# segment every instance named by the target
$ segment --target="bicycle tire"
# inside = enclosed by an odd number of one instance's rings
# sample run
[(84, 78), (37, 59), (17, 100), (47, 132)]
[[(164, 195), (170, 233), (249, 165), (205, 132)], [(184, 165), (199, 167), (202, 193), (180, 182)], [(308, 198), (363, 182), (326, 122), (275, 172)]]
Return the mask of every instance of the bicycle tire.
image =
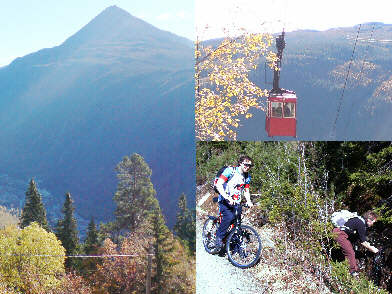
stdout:
[(242, 225), (239, 229), (232, 231), (228, 237), (226, 244), (226, 251), (228, 255), (228, 258), (233, 265), (240, 268), (247, 268), (251, 267), (257, 263), (260, 257), (261, 253), (262, 245), (260, 237), (258, 233), (251, 227), (246, 225)]
[(206, 251), (210, 254), (215, 254), (217, 253), (215, 249), (216, 232), (218, 228), (217, 218), (213, 217), (209, 217), (205, 222), (203, 227), (202, 236), (203, 244)]

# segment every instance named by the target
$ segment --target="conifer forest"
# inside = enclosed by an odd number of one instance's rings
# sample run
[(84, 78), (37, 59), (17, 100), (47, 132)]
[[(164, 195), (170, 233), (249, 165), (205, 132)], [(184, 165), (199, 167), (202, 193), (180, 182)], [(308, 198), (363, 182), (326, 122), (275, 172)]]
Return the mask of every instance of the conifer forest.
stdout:
[(46, 293), (50, 294), (71, 293), (106, 293), (110, 294), (133, 293), (195, 293), (195, 216), (193, 209), (188, 208), (187, 198), (184, 193), (179, 197), (176, 222), (173, 230), (168, 229), (156, 195), (160, 191), (156, 192), (150, 179), (152, 172), (142, 156), (135, 153), (130, 156), (125, 156), (118, 164), (116, 168), (118, 183), (113, 199), (116, 207), (111, 222), (96, 224), (92, 217), (85, 237), (81, 240), (74, 212), (75, 206), (71, 191), (65, 191), (61, 217), (53, 227), (47, 221), (46, 212), (37, 183), (32, 179), (26, 184), (25, 203), (22, 211), (12, 210), (1, 207), (0, 212), (0, 293)]
[[(249, 155), (253, 161), (253, 167), (250, 172), (251, 176), (250, 193), (254, 205), (249, 220), (251, 225), (262, 231), (264, 226), (271, 227), (272, 231), (281, 237), (274, 239), (275, 246), (273, 250), (266, 247), (262, 250), (261, 263), (279, 266), (282, 270), (287, 269), (285, 276), (279, 277), (278, 271), (267, 281), (259, 281), (269, 285), (280, 278), (282, 286), (297, 281), (295, 288), (285, 289), (291, 293), (313, 293), (305, 276), (313, 276), (320, 293), (392, 293), (392, 147), (392, 143), (379, 141), (365, 142), (314, 141), (310, 142), (242, 142), (197, 142), (196, 157), (196, 181), (199, 190), (211, 191), (211, 184), (218, 170), (224, 166), (235, 166), (240, 155)], [(333, 226), (331, 220), (332, 212), (345, 209), (362, 215), (369, 210), (376, 211), (378, 220), (367, 231), (368, 241), (380, 250), (376, 255), (362, 246), (353, 245), (360, 270), (359, 278), (353, 278), (349, 273), (349, 266), (332, 234)], [(263, 269), (263, 265), (256, 265), (249, 271), (263, 280), (268, 274)], [(210, 210), (216, 212), (216, 205)], [(326, 292), (320, 291), (327, 288)]]

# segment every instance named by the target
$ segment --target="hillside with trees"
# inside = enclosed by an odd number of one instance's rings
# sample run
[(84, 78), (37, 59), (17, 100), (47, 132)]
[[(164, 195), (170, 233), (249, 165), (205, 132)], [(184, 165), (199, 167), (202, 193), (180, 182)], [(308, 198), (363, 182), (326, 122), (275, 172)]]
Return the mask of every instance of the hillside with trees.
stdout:
[(49, 293), (53, 294), (68, 293), (92, 294), (151, 293), (195, 293), (195, 221), (194, 212), (188, 208), (186, 195), (182, 194), (179, 198), (175, 228), (173, 232), (167, 227), (157, 196), (159, 192), (155, 191), (151, 181), (151, 170), (141, 155), (135, 153), (130, 156), (125, 156), (117, 166), (117, 176), (118, 180), (117, 191), (113, 197), (116, 208), (112, 215), (112, 221), (96, 225), (93, 217), (89, 223), (85, 237), (81, 241), (75, 216), (75, 203), (70, 192), (65, 193), (61, 217), (57, 221), (56, 226), (52, 227), (47, 223), (46, 212), (39, 189), (33, 178), (27, 186), (25, 204), (21, 214), (5, 210), (0, 214), (0, 293)]
[[(197, 197), (198, 201), (207, 193), (213, 194), (211, 183), (221, 166), (235, 165), (240, 154), (249, 155), (253, 160), (254, 166), (251, 171), (251, 195), (255, 206), (246, 213), (245, 221), (251, 223), (260, 233), (264, 244), (261, 261), (248, 271), (261, 287), (268, 293), (279, 293), (279, 291), (290, 291), (298, 293), (306, 293), (314, 291), (314, 286), (318, 289), (329, 289), (326, 293), (387, 293), (392, 291), (391, 273), (392, 269), (391, 241), (392, 235), (392, 200), (391, 196), (392, 170), (392, 146), (390, 142), (334, 142), (197, 142)], [(369, 242), (379, 248), (381, 253), (376, 255), (367, 251), (363, 246), (358, 246), (356, 255), (361, 272), (359, 279), (352, 278), (348, 271), (348, 266), (332, 235), (333, 226), (330, 219), (332, 213), (343, 208), (362, 214), (369, 210), (375, 210), (381, 217), (368, 231)], [(202, 206), (198, 206), (198, 217), (201, 221), (206, 218), (206, 214), (215, 215), (218, 207), (208, 199)], [(200, 265), (197, 272), (211, 270)]]
[(179, 196), (184, 192), (191, 199), (194, 195), (194, 139), (193, 50), (192, 41), (157, 28), (116, 6), (110, 6), (62, 43), (52, 48), (46, 48), (18, 58), (6, 66), (0, 68), (0, 183), (0, 204), (9, 208), (22, 209), (24, 199), (20, 197), (25, 191), (25, 182), (31, 179), (40, 184), (42, 197), (47, 209), (48, 222), (54, 225), (61, 214), (63, 194), (67, 191), (72, 191), (72, 197), (76, 201), (75, 212), (81, 230), (85, 230), (91, 217), (99, 221), (108, 221), (114, 206), (111, 199), (116, 187), (115, 167), (119, 159), (131, 150), (141, 153), (154, 171), (151, 178), (154, 185), (160, 192), (157, 196), (170, 227), (174, 225), (176, 217), (176, 204)]
[[(297, 98), (297, 139), (305, 140), (391, 140), (391, 133), (392, 61), (392, 24), (366, 23), (352, 27), (333, 28), (325, 31), (302, 30), (285, 33), (285, 47), (282, 54), (279, 87), (296, 92)], [(200, 140), (215, 140), (232, 139), (241, 141), (258, 140), (271, 140), (265, 131), (265, 116), (268, 94), (272, 89), (273, 70), (276, 65), (276, 35), (268, 34), (244, 34), (240, 36), (205, 41), (198, 44), (196, 68), (196, 134)], [(292, 140), (291, 136), (284, 139)]]

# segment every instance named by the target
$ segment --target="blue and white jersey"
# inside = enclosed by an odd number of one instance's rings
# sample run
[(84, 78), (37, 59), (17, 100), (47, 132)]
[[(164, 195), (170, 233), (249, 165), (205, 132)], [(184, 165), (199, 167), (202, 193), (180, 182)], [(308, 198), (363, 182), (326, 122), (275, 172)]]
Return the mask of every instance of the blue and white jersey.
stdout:
[[(249, 174), (246, 178), (245, 175), (240, 172), (240, 167), (234, 167), (228, 166), (222, 173), (219, 178), (224, 180), (225, 182), (223, 185), (225, 192), (233, 199), (235, 203), (240, 203), (241, 201), (242, 194), (245, 188), (249, 188), (250, 184), (251, 178)], [(220, 194), (219, 196), (219, 201), (224, 199)]]

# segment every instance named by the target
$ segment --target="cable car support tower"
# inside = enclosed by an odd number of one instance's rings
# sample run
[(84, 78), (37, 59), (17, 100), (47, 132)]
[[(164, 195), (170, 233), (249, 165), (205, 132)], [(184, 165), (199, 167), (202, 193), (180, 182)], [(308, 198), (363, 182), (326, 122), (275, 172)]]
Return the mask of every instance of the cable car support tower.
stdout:
[(289, 136), (296, 137), (296, 128), (297, 120), (296, 115), (297, 109), (297, 98), (295, 92), (281, 88), (279, 86), (281, 67), (281, 63), (283, 55), (283, 51), (286, 45), (284, 37), (286, 36), (284, 30), (276, 39), (277, 56), (278, 58), (274, 72), (273, 87), (269, 94), (267, 102), (267, 107), (265, 127), (267, 133), (269, 137), (278, 136)]

